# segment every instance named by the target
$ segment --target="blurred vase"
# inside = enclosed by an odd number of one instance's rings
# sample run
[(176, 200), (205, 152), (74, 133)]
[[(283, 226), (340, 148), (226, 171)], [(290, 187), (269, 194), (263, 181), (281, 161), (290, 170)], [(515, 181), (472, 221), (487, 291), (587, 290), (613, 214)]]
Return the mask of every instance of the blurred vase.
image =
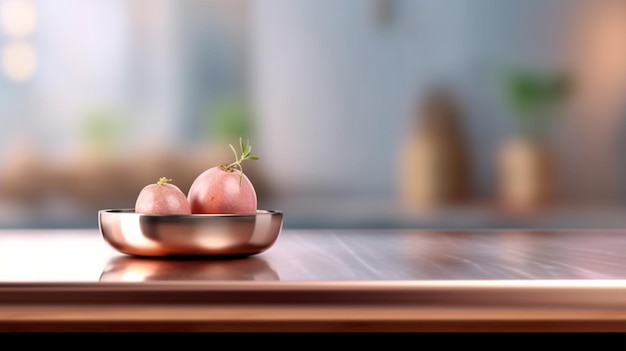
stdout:
[(552, 148), (544, 139), (519, 136), (507, 139), (503, 144), (498, 155), (498, 173), (499, 185), (498, 192), (500, 203), (506, 211), (522, 213), (532, 212), (546, 208), (554, 201), (555, 195), (556, 161)]
[(400, 199), (403, 205), (411, 209), (434, 209), (459, 203), (465, 201), (469, 194), (469, 161), (468, 148), (462, 131), (461, 116), (455, 99), (445, 91), (435, 91), (426, 98), (414, 117), (413, 124), (401, 146), (399, 154), (398, 181)]

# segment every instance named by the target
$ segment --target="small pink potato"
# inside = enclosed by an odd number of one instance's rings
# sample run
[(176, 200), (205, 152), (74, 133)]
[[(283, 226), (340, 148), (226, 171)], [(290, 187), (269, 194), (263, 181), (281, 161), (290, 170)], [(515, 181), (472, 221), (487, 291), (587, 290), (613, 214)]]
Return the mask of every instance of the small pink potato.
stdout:
[(167, 182), (172, 180), (162, 177), (158, 182), (145, 186), (140, 192), (137, 198), (135, 206), (135, 213), (157, 215), (191, 214), (191, 208), (188, 200), (184, 193), (176, 186)]

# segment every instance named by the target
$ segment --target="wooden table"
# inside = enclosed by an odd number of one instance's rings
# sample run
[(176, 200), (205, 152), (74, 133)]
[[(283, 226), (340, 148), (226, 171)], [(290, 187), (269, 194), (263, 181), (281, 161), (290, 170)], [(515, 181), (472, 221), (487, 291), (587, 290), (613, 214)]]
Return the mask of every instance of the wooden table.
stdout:
[(515, 231), (511, 230), (434, 231), (418, 230), (302, 230), (284, 229), (275, 245), (265, 252), (248, 258), (232, 259), (161, 260), (134, 258), (116, 252), (104, 242), (98, 230), (0, 230), (0, 331), (415, 331), (603, 331), (626, 332), (626, 231), (614, 230)]

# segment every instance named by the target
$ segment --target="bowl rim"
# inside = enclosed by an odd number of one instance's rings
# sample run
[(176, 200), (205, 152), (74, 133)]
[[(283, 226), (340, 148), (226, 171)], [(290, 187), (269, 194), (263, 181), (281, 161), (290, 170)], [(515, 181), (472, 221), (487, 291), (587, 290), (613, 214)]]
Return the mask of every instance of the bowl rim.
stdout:
[(254, 217), (262, 215), (279, 216), (283, 216), (283, 211), (270, 209), (257, 209), (256, 213), (238, 214), (150, 214), (136, 213), (134, 208), (121, 208), (117, 209), (113, 208), (102, 209), (97, 212), (100, 214), (110, 214), (131, 215), (147, 217), (166, 218), (210, 218), (221, 217), (219, 218), (228, 217), (235, 217), (239, 218), (244, 217)]

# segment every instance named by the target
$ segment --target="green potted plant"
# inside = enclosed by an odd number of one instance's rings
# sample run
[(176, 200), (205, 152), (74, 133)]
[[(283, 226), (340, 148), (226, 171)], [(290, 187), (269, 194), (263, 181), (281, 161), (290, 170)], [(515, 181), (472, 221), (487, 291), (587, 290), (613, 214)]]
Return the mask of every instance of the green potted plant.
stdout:
[(556, 195), (556, 181), (557, 171), (556, 158), (549, 142), (551, 132), (556, 122), (562, 116), (564, 105), (571, 92), (571, 81), (569, 75), (562, 73), (545, 73), (529, 70), (515, 70), (506, 76), (504, 87), (507, 102), (515, 121), (515, 133), (504, 141), (498, 155), (498, 192), (500, 203), (508, 210), (526, 212), (541, 209), (553, 203)]

